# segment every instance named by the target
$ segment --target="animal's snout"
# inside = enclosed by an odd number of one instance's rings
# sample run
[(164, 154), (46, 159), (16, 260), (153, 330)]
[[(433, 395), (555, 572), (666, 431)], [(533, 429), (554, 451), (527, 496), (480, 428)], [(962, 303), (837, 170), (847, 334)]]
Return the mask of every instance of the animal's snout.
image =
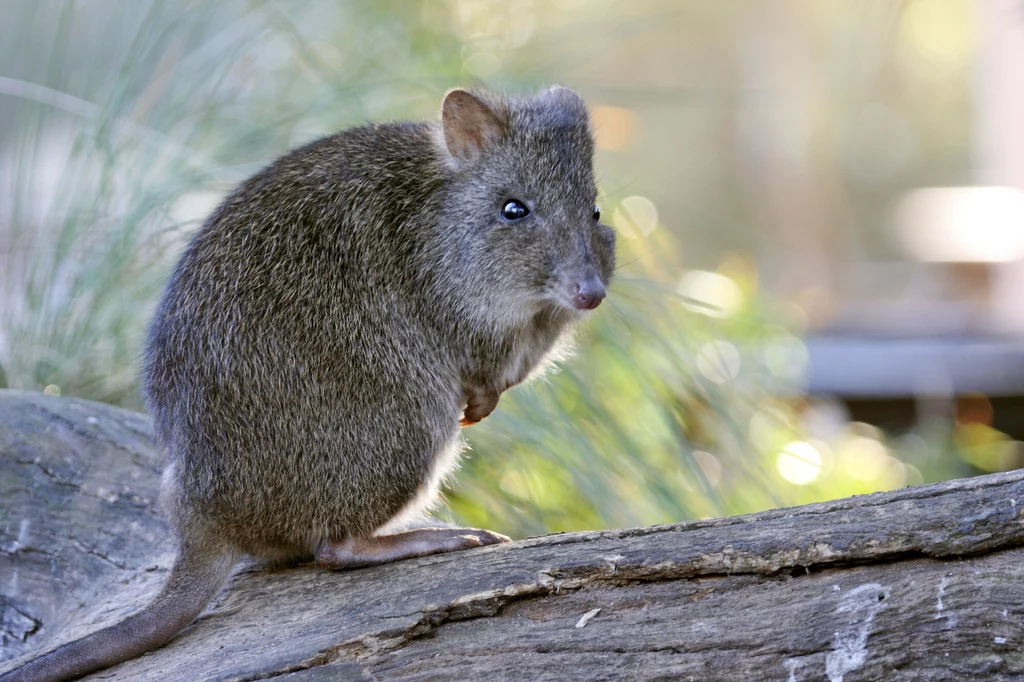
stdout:
[(575, 293), (573, 301), (576, 307), (581, 310), (591, 310), (597, 307), (606, 296), (606, 290), (604, 285), (596, 274), (591, 274), (585, 278), (578, 280), (575, 284)]

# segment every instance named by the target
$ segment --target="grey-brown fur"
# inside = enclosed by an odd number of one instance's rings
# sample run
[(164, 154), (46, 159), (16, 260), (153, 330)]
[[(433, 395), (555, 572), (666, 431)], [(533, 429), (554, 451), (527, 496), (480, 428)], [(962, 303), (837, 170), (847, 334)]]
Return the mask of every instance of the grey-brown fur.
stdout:
[[(179, 630), (220, 587), (237, 555), (317, 557), (329, 547), (374, 536), (423, 511), (435, 499), (438, 483), (454, 464), (460, 447), (459, 424), (479, 421), (493, 409), (501, 393), (534, 373), (580, 313), (572, 301), (582, 285), (604, 289), (614, 269), (614, 233), (594, 219), (593, 145), (585, 105), (573, 92), (557, 87), (533, 97), (507, 99), (491, 94), (454, 91), (446, 98), (441, 123), (396, 123), (361, 127), (321, 139), (283, 157), (232, 192), (192, 240), (172, 276), (149, 331), (144, 374), (145, 395), (170, 463), (164, 477), (164, 504), (182, 547), (169, 587), (145, 614), (151, 620), (121, 629), (122, 639), (145, 627), (169, 628), (155, 611), (163, 598)], [(2, 680), (58, 679), (84, 670), (64, 661), (80, 654), (59, 650)], [(499, 216), (505, 202), (515, 197), (532, 210), (526, 219), (510, 224)], [(143, 643), (159, 646), (163, 631)], [(92, 665), (110, 665), (122, 651)], [(449, 543), (429, 551), (462, 548)]]

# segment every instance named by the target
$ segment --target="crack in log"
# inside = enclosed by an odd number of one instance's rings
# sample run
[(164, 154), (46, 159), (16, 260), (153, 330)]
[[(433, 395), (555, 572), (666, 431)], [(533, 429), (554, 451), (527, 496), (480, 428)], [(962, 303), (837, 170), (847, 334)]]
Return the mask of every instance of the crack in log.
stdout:
[(25, 466), (33, 466), (37, 468), (48, 478), (58, 485), (71, 488), (80, 489), (80, 487), (75, 483), (62, 478), (48, 468), (41, 462), (39, 458), (35, 458), (30, 460), (19, 459), (16, 457), (10, 457), (8, 461)]
[[(314, 656), (294, 666), (246, 680), (266, 679), (292, 672), (343, 662), (356, 662), (374, 659), (382, 654), (400, 649), (414, 640), (428, 636), (446, 624), (478, 618), (497, 617), (509, 603), (558, 595), (564, 590), (573, 592), (598, 586), (620, 586), (633, 583), (722, 578), (746, 575), (766, 577), (786, 576), (787, 565), (767, 573), (752, 564), (752, 570), (738, 571), (702, 572), (692, 562), (664, 562), (655, 573), (645, 566), (618, 566), (610, 572), (606, 566), (594, 566), (589, 574), (581, 571), (572, 577), (566, 577), (562, 571), (541, 572), (537, 582), (515, 584), (497, 589), (463, 595), (445, 605), (421, 610), (416, 621), (405, 627), (377, 631), (344, 641), (320, 651)], [(879, 565), (917, 559), (942, 562), (950, 558), (931, 556), (921, 551), (910, 551), (877, 558), (843, 562), (827, 562), (809, 566), (817, 572), (841, 571), (854, 566)], [(802, 658), (827, 655), (833, 648), (826, 647), (787, 657), (797, 665)], [(655, 649), (644, 649), (642, 653), (694, 653), (691, 649), (676, 649), (672, 647), (660, 647)], [(601, 652), (640, 653), (640, 650), (613, 648), (602, 648)], [(557, 647), (536, 648), (536, 653), (556, 653)], [(713, 649), (721, 652), (729, 647), (717, 641)], [(756, 654), (743, 647), (737, 647), (749, 655)], [(1002, 551), (1011, 551), (1016, 546), (1007, 546)], [(761, 652), (764, 657), (772, 652)], [(674, 563), (675, 571), (669, 568)]]
[(7, 599), (0, 595), (0, 643), (9, 638), (24, 642), (41, 628), (42, 623), (39, 619), (17, 607)]
[(73, 538), (66, 538), (69, 543), (85, 554), (96, 557), (114, 567), (123, 571), (132, 571), (132, 567), (122, 562), (116, 561), (96, 548), (92, 547), (77, 539)]
[(29, 554), (39, 554), (46, 557), (53, 558), (57, 557), (57, 552), (52, 551), (41, 548), (34, 545), (24, 545), (15, 540), (0, 547), (0, 552), (8, 556), (13, 556)]
[[(260, 680), (275, 679), (298, 674), (321, 667), (329, 667), (337, 664), (337, 662), (328, 660), (321, 654), (305, 661), (275, 670), (265, 671), (243, 676), (230, 678), (225, 682), (256, 682)], [(364, 666), (360, 665), (359, 669), (364, 675), (367, 680), (374, 680), (378, 679)]]
[[(96, 499), (112, 504), (123, 502), (145, 509), (151, 509), (154, 501), (137, 493), (128, 485), (122, 485), (120, 490), (105, 493), (101, 490), (91, 491), (82, 484), (62, 478), (55, 472), (46, 467), (38, 458), (31, 460), (19, 459), (12, 456), (9, 461), (19, 465), (35, 467), (56, 484), (62, 487), (75, 489), (80, 496)], [(14, 488), (9, 491), (10, 493), (19, 492), (26, 494), (31, 494), (32, 490), (25, 488)]]
[[(63, 412), (51, 409), (34, 401), (28, 402), (34, 410), (44, 415), (44, 421), (50, 424), (58, 424), (64, 427), (71, 433), (84, 440), (91, 441), (102, 440), (101, 436), (93, 429), (82, 426), (80, 422), (69, 418)], [(72, 401), (72, 405), (77, 407), (82, 405), (76, 401)]]

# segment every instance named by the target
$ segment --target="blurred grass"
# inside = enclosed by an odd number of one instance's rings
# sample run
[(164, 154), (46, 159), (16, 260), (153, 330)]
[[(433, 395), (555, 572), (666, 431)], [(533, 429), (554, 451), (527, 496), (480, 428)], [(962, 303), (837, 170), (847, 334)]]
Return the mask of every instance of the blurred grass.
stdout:
[[(306, 140), (366, 120), (433, 117), (444, 89), (486, 75), (492, 85), (529, 90), (553, 80), (554, 59), (587, 59), (596, 49), (593, 34), (606, 28), (583, 3), (561, 2), (547, 14), (533, 13), (534, 30), (562, 48), (546, 56), (520, 45), (518, 4), (449, 2), (136, 2), (79, 3), (11, 1), (0, 35), (0, 282), (0, 385), (97, 399), (137, 409), (138, 362), (144, 326), (179, 249), (220, 195), (275, 156)], [(472, 448), (448, 497), (448, 513), (463, 521), (517, 535), (569, 529), (632, 526), (743, 512), (942, 478), (968, 471), (949, 452), (967, 452), (976, 469), (998, 466), (1007, 448), (999, 433), (955, 431), (939, 423), (898, 441), (837, 415), (823, 429), (809, 426), (807, 417), (823, 412), (798, 394), (806, 357), (791, 310), (760, 296), (756, 273), (743, 256), (728, 256), (715, 273), (689, 270), (674, 236), (650, 216), (632, 216), (644, 187), (606, 188), (601, 207), (620, 230), (620, 271), (610, 297), (579, 335), (576, 354), (546, 378), (506, 394), (494, 416), (466, 432)], [(620, 31), (641, 31), (674, 11), (667, 3), (663, 12), (621, 20)], [(734, 232), (744, 226), (718, 222)]]

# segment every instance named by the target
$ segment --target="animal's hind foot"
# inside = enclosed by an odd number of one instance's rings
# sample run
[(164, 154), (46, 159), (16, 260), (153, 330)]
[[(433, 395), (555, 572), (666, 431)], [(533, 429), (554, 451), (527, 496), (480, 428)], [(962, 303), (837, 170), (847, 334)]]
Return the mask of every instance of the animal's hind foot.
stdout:
[(423, 528), (389, 535), (360, 538), (349, 538), (342, 541), (324, 543), (316, 552), (316, 561), (321, 566), (336, 570), (370, 566), (416, 557), (461, 550), (511, 541), (509, 537), (488, 530), (469, 528)]

